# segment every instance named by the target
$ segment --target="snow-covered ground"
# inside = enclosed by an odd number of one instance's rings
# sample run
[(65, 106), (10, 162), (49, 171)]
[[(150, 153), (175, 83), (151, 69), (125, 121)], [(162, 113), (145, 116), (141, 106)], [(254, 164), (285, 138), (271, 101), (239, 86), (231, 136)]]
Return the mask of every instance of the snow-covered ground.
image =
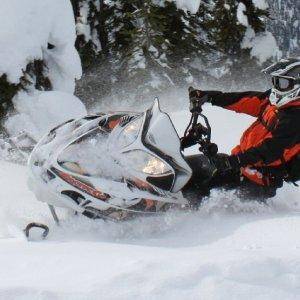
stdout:
[[(291, 186), (286, 186), (267, 206), (254, 203), (241, 203), (230, 193), (222, 193), (214, 192), (211, 198), (200, 211), (193, 213), (169, 212), (165, 216), (137, 220), (120, 224), (112, 224), (101, 221), (94, 221), (81, 217), (67, 217), (58, 229), (51, 219), (45, 204), (36, 201), (26, 185), (26, 168), (1, 161), (0, 163), (0, 299), (206, 299), (299, 299), (300, 291), (300, 207), (299, 190)], [(212, 120), (214, 131), (214, 139), (220, 143), (222, 151), (226, 151), (238, 141), (238, 136), (252, 119), (208, 106), (205, 110)], [(48, 240), (27, 242), (22, 233), (22, 229), (29, 221), (41, 221), (50, 224), (50, 234)], [(181, 132), (188, 120), (188, 114), (183, 111), (171, 114)]]

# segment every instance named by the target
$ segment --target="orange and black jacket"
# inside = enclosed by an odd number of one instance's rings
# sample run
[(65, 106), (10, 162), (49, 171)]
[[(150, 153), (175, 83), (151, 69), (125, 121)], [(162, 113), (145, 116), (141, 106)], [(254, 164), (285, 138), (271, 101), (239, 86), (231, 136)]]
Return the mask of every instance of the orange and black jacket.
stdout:
[(259, 184), (266, 185), (270, 184), (270, 179), (263, 170), (282, 169), (288, 162), (300, 155), (300, 98), (278, 108), (269, 102), (270, 90), (265, 92), (258, 92), (224, 93), (216, 91), (209, 91), (210, 102), (214, 105), (222, 107), (240, 113), (244, 113), (257, 118), (255, 122), (245, 131), (240, 140), (240, 144), (232, 150), (232, 155), (237, 156), (244, 176)]

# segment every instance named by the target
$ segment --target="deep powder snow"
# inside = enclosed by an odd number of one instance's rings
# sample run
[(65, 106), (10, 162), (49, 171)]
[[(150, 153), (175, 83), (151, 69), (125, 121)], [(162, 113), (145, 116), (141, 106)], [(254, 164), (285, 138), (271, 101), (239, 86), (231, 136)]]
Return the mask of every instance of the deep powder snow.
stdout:
[[(299, 191), (291, 186), (287, 186), (267, 205), (252, 203), (242, 203), (235, 199), (232, 193), (213, 192), (211, 197), (198, 212), (192, 213), (169, 212), (165, 216), (136, 220), (119, 224), (108, 223), (101, 221), (93, 221), (83, 217), (75, 217), (62, 210), (57, 211), (63, 220), (61, 227), (56, 227), (50, 217), (46, 205), (35, 200), (26, 185), (26, 171), (24, 167), (2, 162), (0, 170), (0, 266), (0, 299), (130, 299), (134, 298), (147, 299), (297, 299), (300, 291), (300, 222)], [(205, 109), (213, 123), (214, 139), (219, 141), (222, 146), (221, 150), (226, 151), (237, 142), (239, 133), (250, 123), (251, 119), (218, 109), (207, 107)], [(39, 241), (37, 231), (30, 243), (26, 241), (21, 231), (27, 223), (34, 220), (49, 224), (51, 233), (47, 241)], [(188, 120), (188, 114), (184, 111), (172, 114), (180, 133)]]

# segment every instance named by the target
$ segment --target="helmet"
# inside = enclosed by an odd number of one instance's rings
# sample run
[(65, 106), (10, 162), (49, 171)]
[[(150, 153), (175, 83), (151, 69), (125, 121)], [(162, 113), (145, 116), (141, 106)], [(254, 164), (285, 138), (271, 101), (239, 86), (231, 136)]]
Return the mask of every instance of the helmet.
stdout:
[(300, 95), (300, 58), (288, 58), (286, 59), (282, 59), (278, 62), (273, 64), (262, 71), (263, 72), (272, 76), (273, 87), (271, 91), (270, 98), (270, 102), (278, 107), (286, 104), (297, 99), (299, 99)]

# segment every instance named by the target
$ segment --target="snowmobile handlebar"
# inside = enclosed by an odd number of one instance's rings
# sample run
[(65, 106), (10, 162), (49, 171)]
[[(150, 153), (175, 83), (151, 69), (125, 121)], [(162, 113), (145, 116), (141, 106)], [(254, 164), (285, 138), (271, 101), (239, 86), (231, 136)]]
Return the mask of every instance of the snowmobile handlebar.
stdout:
[(189, 98), (190, 104), (189, 109), (191, 113), (198, 113), (198, 114), (202, 113), (202, 107), (203, 103), (199, 97), (193, 96), (191, 95), (193, 91), (195, 91), (197, 90), (192, 87), (189, 87), (188, 91), (189, 93)]
[[(211, 142), (211, 127), (208, 119), (202, 112), (202, 108), (203, 102), (197, 97), (191, 96), (191, 92), (195, 91), (194, 87), (189, 87), (188, 92), (189, 90), (190, 111), (192, 114), (190, 121), (184, 133), (184, 137), (181, 139), (182, 143), (182, 150), (198, 143), (200, 146), (199, 150), (205, 154), (206, 156), (210, 158), (214, 156), (218, 153), (218, 149), (217, 145)], [(204, 121), (205, 125), (197, 122), (200, 116)]]

